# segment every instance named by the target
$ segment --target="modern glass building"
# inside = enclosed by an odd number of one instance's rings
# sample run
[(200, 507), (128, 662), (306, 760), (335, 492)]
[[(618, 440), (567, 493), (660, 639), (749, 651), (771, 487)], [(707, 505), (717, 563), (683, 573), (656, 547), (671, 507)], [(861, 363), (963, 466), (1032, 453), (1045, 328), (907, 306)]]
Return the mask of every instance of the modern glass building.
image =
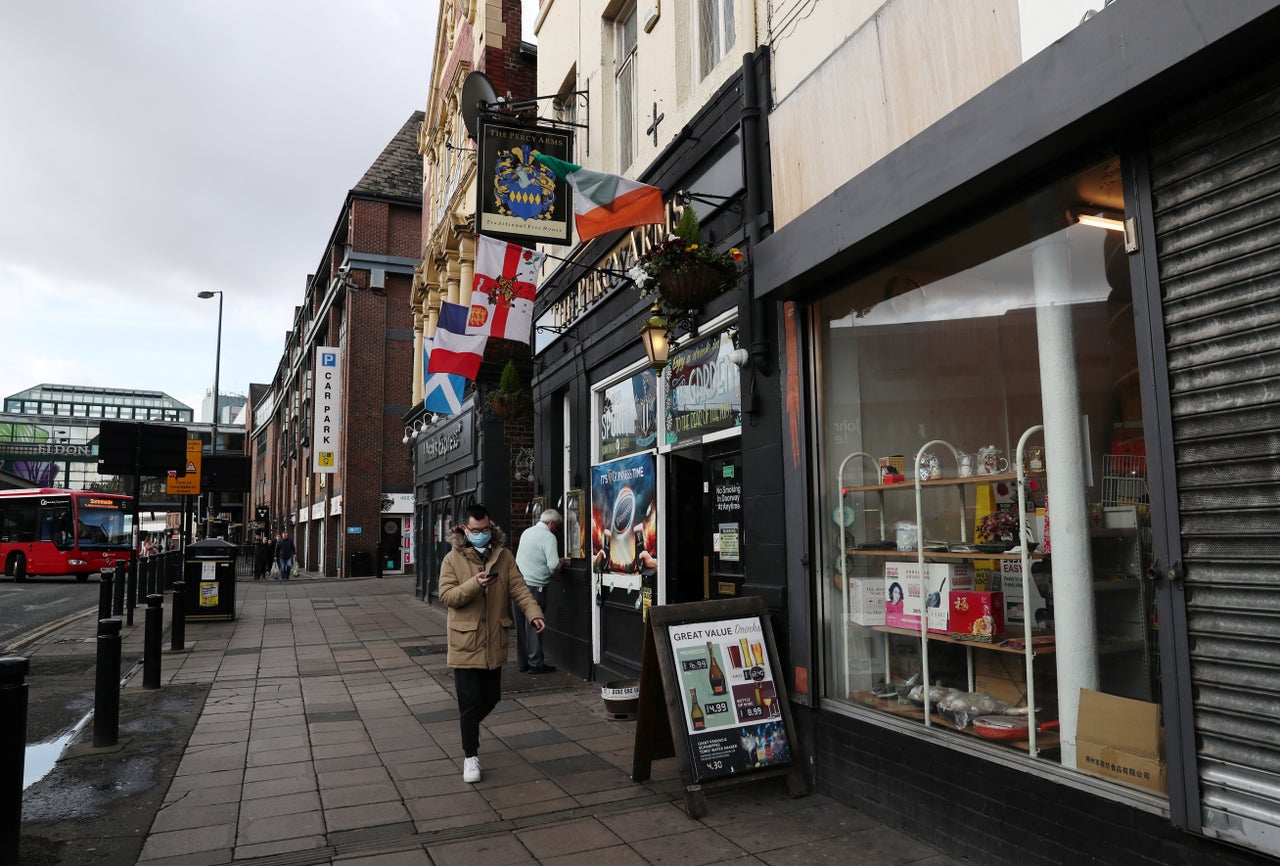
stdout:
[[(0, 471), (35, 486), (49, 486), (127, 492), (124, 480), (114, 476), (102, 476), (97, 473), (98, 429), (103, 419), (180, 425), (186, 428), (190, 437), (202, 440), (208, 452), (212, 433), (211, 424), (195, 422), (195, 410), (161, 391), (94, 387), (45, 383), (5, 397), (0, 415)], [(180, 508), (180, 498), (165, 494), (165, 478), (143, 478), (141, 510), (165, 511)], [(242, 453), (244, 440), (243, 427), (219, 427), (219, 452)]]

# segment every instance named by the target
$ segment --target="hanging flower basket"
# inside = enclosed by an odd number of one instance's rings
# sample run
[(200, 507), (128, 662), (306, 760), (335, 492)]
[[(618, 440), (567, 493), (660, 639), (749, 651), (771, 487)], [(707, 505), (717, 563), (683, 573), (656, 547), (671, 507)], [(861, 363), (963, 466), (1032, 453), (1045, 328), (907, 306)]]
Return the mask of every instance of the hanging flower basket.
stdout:
[(655, 289), (669, 308), (684, 311), (698, 311), (738, 282), (741, 276), (738, 264), (744, 256), (736, 246), (725, 253), (700, 242), (700, 227), (692, 207), (686, 207), (675, 234), (646, 252), (627, 273), (644, 295)]
[(506, 420), (516, 419), (522, 417), (527, 413), (530, 403), (528, 396), (523, 392), (496, 392), (490, 402), (490, 407), (495, 415)]
[(679, 268), (662, 270), (656, 274), (659, 295), (672, 307), (684, 310), (700, 309), (720, 295), (724, 290), (726, 281), (724, 272), (715, 266), (701, 262), (694, 262)]

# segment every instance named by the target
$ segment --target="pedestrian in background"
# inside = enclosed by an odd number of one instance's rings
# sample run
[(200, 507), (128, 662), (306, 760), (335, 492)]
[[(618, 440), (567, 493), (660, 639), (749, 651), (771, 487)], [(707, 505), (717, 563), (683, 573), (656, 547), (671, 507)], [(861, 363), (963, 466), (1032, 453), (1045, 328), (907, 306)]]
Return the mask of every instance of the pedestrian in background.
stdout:
[(254, 580), (266, 579), (271, 569), (275, 546), (268, 534), (264, 533), (259, 536), (255, 545)]
[(280, 568), (282, 581), (288, 581), (296, 551), (294, 544), (287, 531), (283, 531), (274, 548), (274, 556)]
[[(557, 535), (564, 521), (559, 512), (552, 508), (542, 512), (537, 523), (520, 535), (516, 564), (534, 599), (542, 610), (546, 610), (546, 587), (552, 576), (570, 561), (560, 556)], [(513, 600), (512, 613), (517, 641), (517, 670), (534, 674), (554, 672), (556, 668), (545, 663), (539, 629), (534, 629)]]
[(492, 523), (488, 510), (478, 503), (467, 510), (464, 523), (452, 531), (452, 549), (442, 560), (438, 597), (448, 609), (448, 645), (447, 664), (454, 672), (462, 742), (464, 783), (480, 782), (479, 725), (501, 700), (501, 672), (509, 651), (509, 601), (515, 602), (538, 633), (545, 628), (542, 611), (524, 582), (500, 529)]

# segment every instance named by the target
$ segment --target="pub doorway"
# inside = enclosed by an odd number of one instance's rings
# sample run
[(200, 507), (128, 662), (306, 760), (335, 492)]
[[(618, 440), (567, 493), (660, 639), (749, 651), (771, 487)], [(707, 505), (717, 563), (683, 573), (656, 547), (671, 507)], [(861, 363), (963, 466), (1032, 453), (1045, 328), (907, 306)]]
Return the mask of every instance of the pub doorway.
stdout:
[(669, 514), (667, 541), (670, 552), (666, 560), (670, 567), (665, 570), (667, 602), (678, 603), (736, 597), (740, 594), (743, 576), (742, 459), (739, 440), (737, 436), (721, 442), (704, 443), (667, 454), (667, 499)]

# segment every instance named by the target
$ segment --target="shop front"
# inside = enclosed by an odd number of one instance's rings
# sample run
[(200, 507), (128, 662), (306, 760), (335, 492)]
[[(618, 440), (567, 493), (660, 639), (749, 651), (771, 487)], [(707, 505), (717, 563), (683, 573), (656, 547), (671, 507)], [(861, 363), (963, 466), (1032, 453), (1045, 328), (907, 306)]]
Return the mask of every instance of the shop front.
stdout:
[[(1274, 68), (1253, 70), (1247, 62), (1277, 22), (1270, 3), (1194, 35), (1187, 21), (1159, 21), (1152, 3), (1118, 5), (1022, 66), (769, 238), (759, 251), (758, 292), (783, 302), (793, 425), (783, 427), (783, 448), (797, 476), (787, 489), (788, 536), (808, 541), (788, 550), (788, 581), (812, 600), (808, 639), (792, 639), (798, 667), (813, 677), (808, 704), (818, 786), (958, 855), (995, 862), (1256, 862), (1280, 855), (1280, 748), (1276, 559), (1267, 531), (1280, 513), (1265, 466), (1275, 466), (1267, 431), (1280, 427), (1273, 358), (1280, 348), (1270, 322), (1280, 270), (1272, 202), (1280, 195), (1280, 106)], [(1114, 75), (1112, 48), (1138, 32), (1161, 48)], [(892, 188), (895, 204), (838, 224), (824, 218)], [(953, 170), (922, 172), (919, 160), (945, 151)]]
[(778, 454), (777, 370), (747, 361), (753, 336), (770, 356), (775, 323), (766, 316), (753, 317), (749, 298), (749, 264), (742, 267), (741, 279), (714, 298), (672, 317), (670, 355), (656, 365), (647, 357), (639, 331), (656, 299), (622, 276), (675, 229), (685, 208), (696, 210), (704, 241), (724, 250), (749, 247), (747, 146), (739, 123), (744, 102), (741, 77), (725, 85), (640, 179), (665, 190), (668, 222), (599, 239), (580, 249), (540, 286), (536, 314), (536, 484), (547, 500), (570, 518), (566, 547), (571, 563), (548, 588), (549, 631), (543, 640), (554, 662), (600, 682), (635, 677), (639, 674), (645, 618), (651, 605), (750, 595), (763, 595), (773, 611), (783, 612), (782, 525), (766, 516), (780, 504), (782, 479)]
[(415, 592), (427, 600), (437, 594), (440, 564), (451, 548), (451, 531), (465, 520), (465, 512), (471, 505), (483, 504), (507, 536), (508, 544), (514, 551), (521, 529), (528, 525), (529, 497), (523, 492), (530, 479), (525, 464), (532, 451), (518, 446), (520, 433), (513, 424), (478, 408), (474, 395), (468, 395), (457, 415), (411, 420), (415, 483), (411, 502), (407, 494), (385, 494), (380, 537), (384, 569), (398, 556), (404, 569), (415, 574)]

